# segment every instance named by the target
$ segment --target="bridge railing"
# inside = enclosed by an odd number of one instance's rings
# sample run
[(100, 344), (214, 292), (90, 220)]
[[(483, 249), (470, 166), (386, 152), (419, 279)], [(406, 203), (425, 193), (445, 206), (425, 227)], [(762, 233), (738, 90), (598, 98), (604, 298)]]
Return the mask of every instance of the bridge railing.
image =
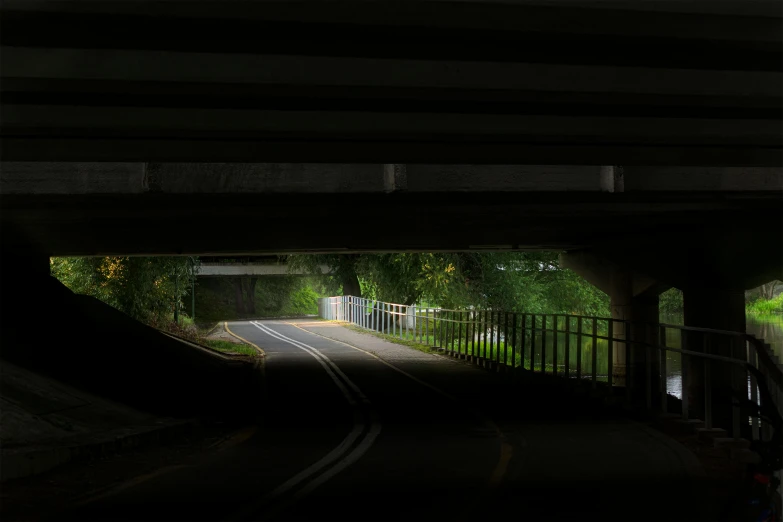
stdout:
[[(538, 314), (472, 309), (456, 310), (391, 303), (349, 296), (323, 298), (318, 301), (319, 316), (325, 319), (350, 322), (358, 326), (429, 346), (498, 372), (529, 371), (584, 383), (593, 388), (623, 394), (627, 403), (665, 412), (675, 403), (683, 420), (701, 419), (708, 430), (715, 426), (715, 419), (736, 438), (747, 437), (759, 441), (768, 441), (781, 436), (779, 420), (783, 414), (783, 375), (779, 359), (763, 341), (745, 333), (654, 323), (644, 323), (601, 317), (561, 314)], [(714, 382), (731, 383), (731, 392), (716, 396)], [(672, 401), (669, 395), (679, 393), (681, 402)], [(761, 410), (762, 415), (750, 415), (752, 409)], [(731, 426), (726, 426), (726, 419), (731, 419)]]

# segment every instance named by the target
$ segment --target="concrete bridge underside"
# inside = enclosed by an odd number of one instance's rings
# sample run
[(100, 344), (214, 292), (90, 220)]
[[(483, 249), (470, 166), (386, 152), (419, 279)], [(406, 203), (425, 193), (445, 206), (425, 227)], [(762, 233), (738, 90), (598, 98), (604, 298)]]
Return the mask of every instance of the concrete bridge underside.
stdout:
[(687, 325), (744, 331), (743, 290), (783, 275), (783, 212), (780, 177), (783, 149), (783, 16), (778, 2), (613, 1), (592, 6), (574, 1), (555, 6), (544, 1), (223, 3), (4, 1), (0, 23), (2, 139), (2, 210), (3, 284), (14, 288), (19, 270), (47, 274), (47, 255), (177, 254), (555, 249), (565, 251), (564, 262), (606, 289), (616, 317), (651, 317), (660, 291), (671, 285), (684, 289)]
[(158, 3), (5, 0), (0, 21), (3, 156), (6, 161), (337, 162), (643, 165), (779, 166), (781, 157), (781, 109), (783, 105), (781, 10), (776, 0), (603, 2), (524, 0), (503, 1), (325, 2), (198, 2)]

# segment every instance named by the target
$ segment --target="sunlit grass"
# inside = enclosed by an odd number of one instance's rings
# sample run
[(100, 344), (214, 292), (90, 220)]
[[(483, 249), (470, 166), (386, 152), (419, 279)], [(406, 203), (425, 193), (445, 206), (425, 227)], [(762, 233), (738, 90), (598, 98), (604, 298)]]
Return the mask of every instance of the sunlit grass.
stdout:
[(208, 339), (202, 339), (200, 342), (208, 347), (223, 353), (233, 354), (250, 355), (248, 356), (258, 355), (258, 352), (252, 346), (242, 343), (236, 343), (224, 340)]

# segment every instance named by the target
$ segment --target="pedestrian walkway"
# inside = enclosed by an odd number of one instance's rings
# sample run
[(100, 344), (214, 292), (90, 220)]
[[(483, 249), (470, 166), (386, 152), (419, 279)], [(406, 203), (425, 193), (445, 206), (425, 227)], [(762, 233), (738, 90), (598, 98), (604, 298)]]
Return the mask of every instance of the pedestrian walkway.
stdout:
[[(346, 343), (371, 353), (417, 378), (442, 390), (465, 406), (480, 410), (500, 426), (507, 440), (513, 447), (513, 455), (497, 493), (499, 502), (510, 502), (525, 506), (526, 519), (541, 520), (568, 513), (566, 520), (590, 520), (614, 510), (607, 505), (616, 505), (616, 520), (683, 520), (686, 514), (696, 520), (711, 520), (711, 509), (720, 509), (720, 502), (710, 499), (712, 483), (706, 476), (695, 455), (677, 441), (646, 425), (589, 405), (571, 396), (541, 388), (540, 381), (510, 383), (503, 376), (445, 356), (426, 353), (364, 333), (350, 330), (337, 323), (320, 321), (288, 321), (308, 332)], [(682, 513), (671, 513), (670, 507), (680, 504), (684, 507)]]

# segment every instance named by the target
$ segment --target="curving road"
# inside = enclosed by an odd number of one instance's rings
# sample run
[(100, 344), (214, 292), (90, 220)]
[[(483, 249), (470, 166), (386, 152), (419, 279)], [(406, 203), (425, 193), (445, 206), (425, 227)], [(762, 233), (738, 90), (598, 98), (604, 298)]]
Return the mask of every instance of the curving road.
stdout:
[(599, 416), (538, 389), (521, 385), (510, 388), (498, 376), (464, 364), (394, 344), (329, 323), (310, 321), (258, 321), (229, 323), (232, 332), (266, 350), (267, 406), (257, 427), (239, 434), (234, 444), (222, 451), (200, 455), (71, 510), (61, 518), (115, 520), (657, 520), (701, 520), (704, 489), (694, 457), (678, 444), (637, 423)]

